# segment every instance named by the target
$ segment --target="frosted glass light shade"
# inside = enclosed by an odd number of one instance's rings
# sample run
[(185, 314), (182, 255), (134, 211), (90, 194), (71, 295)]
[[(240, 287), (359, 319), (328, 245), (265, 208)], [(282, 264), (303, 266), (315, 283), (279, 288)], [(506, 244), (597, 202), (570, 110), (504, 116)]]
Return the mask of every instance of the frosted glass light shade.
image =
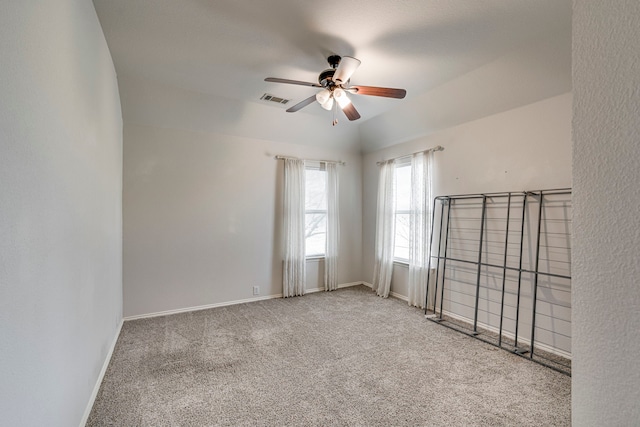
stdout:
[(316, 95), (316, 99), (318, 102), (324, 109), (329, 110), (333, 107), (333, 97), (332, 99), (331, 92), (327, 89), (323, 89), (323, 90), (317, 93)]
[(323, 104), (327, 102), (331, 97), (331, 93), (328, 89), (324, 89), (322, 90), (316, 94), (316, 99), (318, 103)]
[(319, 105), (326, 110), (331, 110), (333, 106), (334, 101), (333, 98), (329, 98), (325, 103)]
[(347, 97), (346, 93), (343, 89), (339, 88), (338, 88), (333, 91), (333, 96), (340, 106), (342, 109), (351, 103), (350, 99)]

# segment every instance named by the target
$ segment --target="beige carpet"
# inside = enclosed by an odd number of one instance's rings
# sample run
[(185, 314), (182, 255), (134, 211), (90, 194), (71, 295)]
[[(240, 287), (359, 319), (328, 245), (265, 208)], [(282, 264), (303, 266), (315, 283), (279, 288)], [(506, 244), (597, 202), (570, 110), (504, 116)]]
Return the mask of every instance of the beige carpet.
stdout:
[(422, 425), (465, 426), (570, 425), (570, 377), (544, 367), (426, 320), (420, 310), (409, 307), (402, 300), (377, 298), (367, 287), (359, 286), (328, 293), (317, 293), (295, 298), (271, 300), (148, 319), (125, 322), (112, 359), (88, 421), (88, 426), (200, 426), (217, 425), (240, 426), (334, 426), (415, 426)]

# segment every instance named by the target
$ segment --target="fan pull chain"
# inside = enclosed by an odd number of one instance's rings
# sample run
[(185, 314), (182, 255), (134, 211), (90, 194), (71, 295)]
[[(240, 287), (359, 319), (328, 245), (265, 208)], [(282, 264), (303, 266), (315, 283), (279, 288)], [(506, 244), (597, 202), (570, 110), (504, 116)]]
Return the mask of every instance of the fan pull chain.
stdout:
[(333, 117), (332, 126), (336, 126), (338, 122), (337, 117), (336, 119), (337, 103), (338, 102), (334, 102), (333, 109), (332, 108)]

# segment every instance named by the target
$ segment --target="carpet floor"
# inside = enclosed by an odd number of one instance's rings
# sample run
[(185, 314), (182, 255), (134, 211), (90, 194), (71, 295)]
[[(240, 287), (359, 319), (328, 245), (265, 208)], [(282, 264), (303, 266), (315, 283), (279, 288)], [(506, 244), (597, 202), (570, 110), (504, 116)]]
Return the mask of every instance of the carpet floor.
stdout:
[(381, 299), (363, 285), (327, 293), (323, 292), (294, 298), (270, 300), (125, 322), (87, 424), (93, 426), (417, 426), (435, 425), (456, 426), (570, 426), (570, 377), (426, 320), (421, 311), (393, 298)]

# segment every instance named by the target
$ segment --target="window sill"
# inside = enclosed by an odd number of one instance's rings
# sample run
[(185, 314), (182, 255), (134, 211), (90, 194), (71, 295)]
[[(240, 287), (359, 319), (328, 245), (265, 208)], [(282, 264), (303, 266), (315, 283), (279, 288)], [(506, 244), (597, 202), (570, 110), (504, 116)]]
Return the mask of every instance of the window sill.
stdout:
[(324, 261), (325, 257), (324, 255), (318, 255), (314, 256), (311, 256), (305, 257), (305, 260), (315, 262)]
[(409, 260), (395, 259), (394, 259), (393, 263), (397, 265), (399, 265), (407, 267), (409, 266)]

